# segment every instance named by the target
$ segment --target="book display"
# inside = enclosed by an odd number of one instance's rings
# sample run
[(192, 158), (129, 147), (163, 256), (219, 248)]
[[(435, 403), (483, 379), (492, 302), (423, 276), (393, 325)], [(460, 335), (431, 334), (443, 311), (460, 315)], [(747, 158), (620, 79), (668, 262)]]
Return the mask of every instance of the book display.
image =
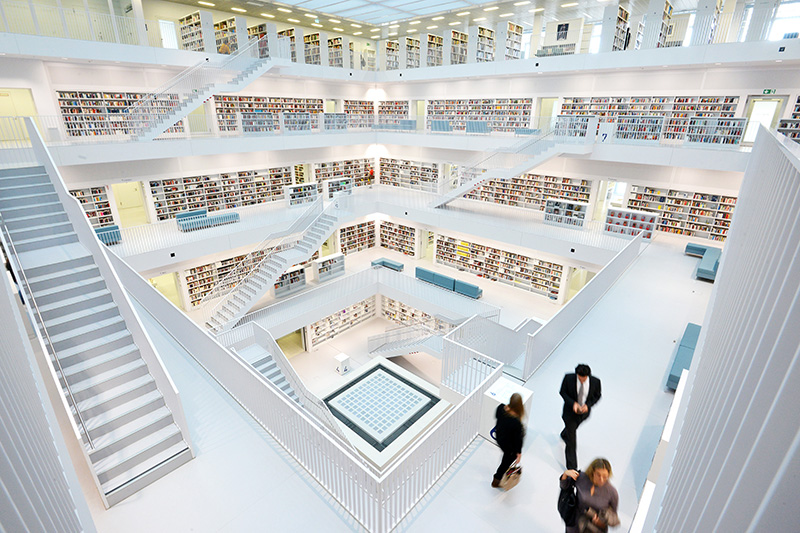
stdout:
[(397, 251), (409, 256), (414, 257), (418, 256), (418, 236), (415, 228), (386, 221), (380, 221), (380, 247)]
[(345, 195), (352, 194), (353, 188), (353, 178), (333, 178), (327, 179), (318, 184), (323, 187), (324, 197), (329, 200), (334, 198), (335, 195)]
[(348, 126), (348, 115), (344, 113), (323, 113), (323, 126), (324, 130), (347, 130)]
[(306, 338), (309, 350), (334, 337), (376, 316), (376, 297), (372, 296), (366, 299), (349, 306), (318, 321), (306, 326)]
[(629, 11), (621, 6), (618, 6), (617, 11), (617, 16), (612, 47), (612, 51), (626, 50), (626, 42), (629, 29)]
[(318, 282), (323, 282), (342, 275), (345, 273), (345, 256), (340, 253), (335, 253), (313, 261), (312, 265), (315, 278)]
[(258, 45), (259, 53), (258, 57), (263, 58), (269, 57), (269, 40), (264, 38), (268, 33), (268, 23), (262, 23), (248, 28), (248, 37), (252, 40), (261, 40)]
[[(243, 134), (260, 133), (264, 133), (276, 131), (280, 130), (279, 119), (271, 113), (255, 112), (242, 112), (240, 116), (241, 122), (241, 130)], [(226, 120), (226, 125), (231, 126), (230, 122)], [(239, 126), (238, 121), (236, 126)]]
[(306, 169), (304, 164), (295, 164), (293, 168), (294, 168), (294, 183), (297, 184), (306, 183)]
[(344, 112), (349, 116), (349, 127), (354, 128), (371, 128), (374, 122), (375, 106), (374, 101), (362, 100), (343, 100), (343, 106)]
[(660, 218), (656, 230), (682, 235), (695, 236), (720, 241), (725, 240), (731, 221), (737, 198), (732, 196), (657, 188), (639, 185), (633, 185), (626, 207), (639, 211), (659, 214)]
[(507, 22), (506, 40), (505, 49), (505, 60), (522, 59), (522, 44), (523, 26), (511, 22)]
[(489, 62), (494, 61), (495, 55), (495, 31), (481, 26), (476, 27), (470, 27), (470, 33), (474, 34), (473, 41), (476, 47), (475, 54), (475, 62)]
[(374, 182), (374, 159), (368, 158), (362, 159), (346, 160), (321, 163), (316, 163), (312, 166), (316, 182), (334, 179), (351, 179), (355, 187), (372, 185)]
[(440, 66), (443, 64), (443, 37), (441, 36), (431, 34), (427, 34), (427, 61), (426, 65), (429, 67)]
[(378, 102), (378, 113), (377, 118), (379, 123), (397, 123), (398, 120), (409, 118), (409, 101), (405, 100), (399, 101), (382, 101)]
[(361, 53), (364, 60), (364, 69), (368, 71), (376, 71), (376, 51), (371, 49), (364, 49)]
[(382, 317), (398, 324), (405, 325), (417, 324), (422, 323), (437, 331), (447, 331), (452, 329), (453, 325), (439, 319), (435, 318), (431, 315), (399, 301), (385, 296), (381, 296), (381, 313)]
[(288, 28), (277, 33), (279, 38), (289, 38), (290, 46), (291, 62), (297, 62), (295, 28)]
[(386, 158), (380, 158), (379, 183), (383, 185), (412, 189), (435, 193), (439, 191), (439, 166), (435, 163), (426, 163)]
[[(354, 68), (354, 46), (352, 42), (341, 37), (328, 38), (329, 66), (340, 68), (347, 66), (347, 68)], [(346, 64), (345, 60), (345, 53), (344, 55), (345, 42), (347, 45), (349, 58)]]
[[(231, 17), (231, 18), (215, 23), (214, 26), (217, 52), (222, 53), (227, 53), (232, 54), (238, 50), (237, 27), (237, 21), (243, 21), (243, 17)], [(223, 52), (225, 46), (229, 52)]]
[(158, 180), (149, 180), (149, 192), (152, 199), (157, 221), (172, 219), (178, 212), (190, 210), (206, 209), (210, 212), (279, 200), (283, 198), (283, 187), (292, 183), (291, 168), (286, 166), (261, 170), (255, 170)]
[(316, 114), (305, 112), (283, 112), (283, 128), (286, 132), (297, 131), (308, 131), (318, 129), (320, 124)]
[(418, 38), (410, 37), (405, 37), (405, 53), (406, 61), (405, 68), (420, 68), (420, 41)]
[(400, 57), (399, 42), (389, 40), (385, 42), (385, 70), (396, 70), (400, 68), (400, 63), (399, 61)]
[(789, 119), (783, 119), (778, 123), (777, 131), (798, 142), (800, 142), (800, 96), (798, 96)]
[(207, 38), (214, 33), (214, 26), (211, 13), (201, 11), (197, 11), (184, 17), (178, 19), (180, 42), (181, 48), (185, 50), (205, 52), (204, 51), (212, 52), (215, 50), (207, 50), (210, 39)]
[(664, 8), (661, 21), (657, 43), (657, 47), (664, 47), (668, 36), (670, 24), (672, 17), (673, 7), (669, 1), (665, 0)]
[(467, 63), (467, 54), (468, 34), (455, 30), (451, 30), (451, 47), (450, 64), (463, 64)]
[(621, 140), (657, 144), (660, 140), (665, 120), (663, 116), (631, 115), (621, 115), (616, 117), (614, 124), (614, 139)]
[[(136, 132), (129, 118), (129, 108), (135, 106), (139, 100), (152, 96), (146, 93), (133, 93), (127, 92), (121, 93), (99, 92), (69, 91), (57, 91), (58, 104), (65, 127), (68, 136), (83, 136), (133, 134)], [(149, 107), (154, 114), (167, 114), (180, 104), (177, 94), (170, 94), (156, 100)], [(168, 129), (166, 133), (176, 133), (185, 131), (183, 121), (179, 121), (172, 127)]]
[(499, 281), (543, 295), (553, 300), (558, 300), (564, 267), (558, 264), (451, 237), (444, 235), (439, 235), (436, 242), (436, 262), (456, 268), (462, 268), (479, 276), (495, 281)]
[(294, 207), (313, 202), (319, 194), (318, 184), (314, 183), (304, 183), (306, 184), (288, 185), (284, 187), (284, 193), (286, 198), (288, 199), (289, 207)]
[(634, 237), (641, 232), (644, 232), (643, 239), (648, 241), (652, 239), (656, 226), (658, 216), (651, 213), (615, 208), (609, 208), (606, 215), (604, 231), (609, 233), (626, 237)]
[(548, 199), (545, 203), (545, 210), (544, 222), (548, 224), (575, 228), (579, 228), (583, 227), (586, 221), (589, 204), (587, 203), (572, 202), (561, 200)]
[(541, 211), (545, 210), (545, 200), (552, 199), (585, 202), (589, 202), (593, 182), (587, 180), (534, 174), (524, 174), (515, 177), (510, 180), (490, 180), (466, 194), (464, 198), (517, 207), (532, 209)]
[(276, 298), (284, 297), (302, 290), (306, 285), (305, 266), (295, 266), (288, 270), (277, 279), (273, 287), (273, 296)]
[(427, 127), (430, 128), (430, 120), (445, 120), (449, 121), (453, 130), (465, 132), (467, 120), (476, 120), (487, 121), (490, 129), (496, 131), (513, 133), (517, 128), (530, 128), (533, 103), (532, 98), (504, 98), (502, 99), (446, 100), (430, 100), (427, 104)]
[(689, 119), (686, 131), (686, 143), (726, 145), (737, 145), (741, 144), (743, 136), (747, 123), (747, 118), (738, 118), (694, 117)]
[(339, 229), (339, 234), (340, 252), (346, 255), (376, 246), (376, 238), (375, 221), (369, 221), (347, 226), (345, 226)]
[[(315, 114), (323, 112), (323, 99), (309, 98), (295, 98), (254, 96), (214, 95), (214, 104), (220, 131), (235, 131), (239, 120), (237, 114), (248, 113), (282, 113), (297, 112)], [(277, 121), (277, 116), (272, 116), (273, 124)], [(252, 121), (254, 116), (250, 115)]]
[(304, 36), (304, 52), (305, 64), (314, 65), (321, 65), (320, 44), (320, 33), (312, 33)]
[(93, 228), (99, 228), (116, 225), (111, 209), (106, 186), (85, 188), (69, 190), (70, 194), (75, 197), (79, 201)]

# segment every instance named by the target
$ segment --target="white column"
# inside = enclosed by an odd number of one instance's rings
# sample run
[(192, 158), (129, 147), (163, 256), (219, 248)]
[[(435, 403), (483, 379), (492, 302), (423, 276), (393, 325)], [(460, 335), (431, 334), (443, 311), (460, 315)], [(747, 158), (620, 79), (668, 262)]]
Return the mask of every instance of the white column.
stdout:
[[(139, 45), (146, 46), (148, 45), (148, 41), (145, 18), (144, 16), (142, 2), (141, 0), (131, 0), (136, 26), (139, 38)], [(215, 46), (212, 46), (211, 51), (215, 50)], [(213, 39), (213, 29), (210, 37)]]
[(534, 15), (533, 26), (529, 48), (529, 52), (528, 57), (531, 58), (535, 57), (540, 47), (542, 35), (543, 21), (543, 17), (541, 13)]
[(611, 52), (613, 48), (613, 44), (616, 31), (616, 26), (618, 10), (619, 5), (607, 5), (604, 9), (602, 21), (602, 28), (600, 40), (599, 52)]
[(716, 0), (699, 0), (697, 6), (690, 44), (690, 46), (704, 45), (709, 44), (712, 37), (711, 31), (714, 24), (714, 18), (716, 6)]
[(508, 33), (508, 21), (503, 20), (498, 22), (495, 29), (495, 46), (494, 61), (506, 61), (506, 56)]
[(650, 49), (657, 48), (665, 4), (664, 0), (650, 0), (646, 13), (644, 33), (643, 36), (642, 49)]
[[(330, 53), (328, 43), (328, 36), (327, 32), (319, 32), (320, 54), (320, 64), (323, 66), (330, 66)], [(343, 65), (345, 65), (344, 60), (344, 51), (343, 54)]]
[(452, 43), (452, 33), (449, 29), (445, 31), (443, 36), (442, 61), (442, 65), (451, 65)]
[(766, 40), (770, 27), (780, 0), (756, 0), (753, 10), (745, 40), (749, 42)]
[(473, 63), (477, 62), (477, 56), (479, 36), (479, 26), (470, 26), (467, 32), (468, 36), (467, 51), (467, 63)]
[(199, 11), (203, 45), (203, 51), (210, 53), (216, 52), (216, 41), (213, 20), (213, 16), (210, 12), (204, 11)]

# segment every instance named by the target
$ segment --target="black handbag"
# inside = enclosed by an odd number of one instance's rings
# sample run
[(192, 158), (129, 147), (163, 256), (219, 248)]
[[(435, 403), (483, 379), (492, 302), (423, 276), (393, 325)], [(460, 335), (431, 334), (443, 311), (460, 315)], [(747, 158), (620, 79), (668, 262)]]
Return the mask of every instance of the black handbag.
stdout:
[(576, 525), (577, 519), (577, 510), (578, 504), (575, 484), (575, 480), (567, 476), (567, 487), (561, 489), (559, 495), (557, 507), (560, 515), (566, 526), (571, 527)]

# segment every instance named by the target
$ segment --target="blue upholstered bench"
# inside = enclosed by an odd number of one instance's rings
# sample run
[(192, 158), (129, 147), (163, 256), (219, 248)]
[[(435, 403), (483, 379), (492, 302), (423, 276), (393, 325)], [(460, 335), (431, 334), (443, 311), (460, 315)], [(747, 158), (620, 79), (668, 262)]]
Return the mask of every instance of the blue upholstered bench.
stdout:
[(416, 266), (415, 273), (416, 278), (430, 283), (434, 283), (434, 272)]
[(701, 326), (693, 323), (688, 323), (678, 347), (667, 381), (667, 387), (672, 390), (676, 390), (682, 371), (690, 367), (701, 329)]
[(229, 212), (208, 216), (205, 215), (205, 210), (199, 210), (204, 213), (200, 215), (196, 214), (187, 217), (188, 213), (198, 213), (196, 212), (187, 212), (185, 216), (176, 215), (176, 222), (180, 230), (185, 232), (238, 222), (241, 219), (239, 213), (233, 212)]
[(372, 261), (371, 264), (373, 266), (381, 266), (392, 269), (399, 272), (404, 270), (404, 264), (384, 258), (380, 258)]
[(488, 122), (484, 121), (472, 120), (468, 120), (465, 122), (466, 126), (466, 133), (490, 134), (490, 130), (488, 126)]
[(722, 250), (718, 248), (689, 243), (685, 249), (685, 255), (700, 257), (701, 259), (695, 274), (698, 279), (704, 279), (710, 281), (714, 281), (718, 268)]
[(200, 209), (198, 210), (180, 212), (176, 214), (176, 220), (180, 220), (192, 218), (205, 217), (207, 216), (207, 209)]
[(100, 241), (107, 245), (112, 245), (121, 242), (121, 233), (117, 225), (112, 225), (114, 226), (109, 226), (100, 228), (96, 228), (95, 231)]
[(438, 286), (472, 298), (477, 299), (482, 296), (482, 290), (477, 286), (448, 277), (420, 267), (416, 267), (415, 274), (417, 279), (431, 283)]
[(522, 136), (533, 135), (537, 135), (541, 133), (541, 129), (521, 128), (515, 128), (515, 135)]
[(460, 281), (461, 280), (455, 280), (454, 291), (463, 295), (476, 299), (480, 298), (482, 295), (482, 289), (475, 285)]
[(447, 120), (431, 120), (431, 132), (452, 132), (451, 122)]
[(417, 129), (417, 121), (414, 119), (399, 119), (398, 129), (405, 131), (413, 131)]

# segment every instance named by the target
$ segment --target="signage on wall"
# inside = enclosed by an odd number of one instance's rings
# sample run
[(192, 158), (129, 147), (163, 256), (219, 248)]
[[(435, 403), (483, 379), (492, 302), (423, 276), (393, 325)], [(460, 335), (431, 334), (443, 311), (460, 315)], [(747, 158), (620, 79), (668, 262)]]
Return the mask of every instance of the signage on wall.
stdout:
[(776, 93), (776, 89), (764, 89), (762, 94), (767, 95)]

